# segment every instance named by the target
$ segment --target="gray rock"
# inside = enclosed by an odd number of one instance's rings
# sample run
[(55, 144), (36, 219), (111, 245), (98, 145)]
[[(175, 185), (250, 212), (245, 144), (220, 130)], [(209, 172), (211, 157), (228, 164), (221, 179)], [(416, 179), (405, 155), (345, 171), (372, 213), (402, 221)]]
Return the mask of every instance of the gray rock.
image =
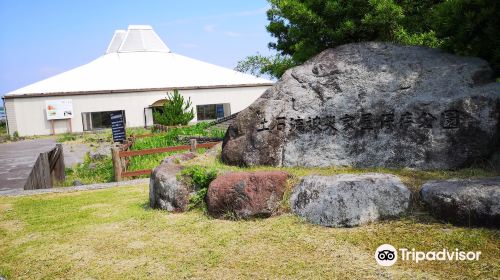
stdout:
[(151, 208), (160, 209), (175, 212), (181, 212), (187, 210), (190, 193), (194, 191), (191, 186), (189, 186), (182, 181), (177, 179), (177, 174), (182, 170), (182, 166), (178, 164), (181, 160), (182, 161), (194, 158), (196, 155), (192, 153), (188, 153), (186, 154), (176, 155), (165, 158), (153, 171), (150, 178), (149, 191), (149, 203)]
[(93, 162), (92, 162), (88, 164), (88, 169), (91, 170), (95, 170), (97, 166), (97, 164)]
[(397, 176), (386, 174), (368, 173), (366, 174), (344, 174), (333, 176), (309, 176), (303, 177), (299, 185), (294, 188), (290, 199), (292, 211), (299, 216), (312, 223), (332, 227), (352, 227), (383, 219), (396, 217), (404, 214), (409, 211), (411, 203), (411, 193)]
[(72, 183), (73, 186), (83, 186), (84, 185), (81, 181), (77, 180), (74, 180)]
[(97, 161), (105, 159), (109, 156), (110, 156), (110, 151), (111, 145), (108, 143), (100, 143), (99, 145), (89, 152), (89, 156), (91, 160)]
[(98, 161), (103, 160), (107, 158), (107, 155), (98, 153), (92, 154), (91, 152), (90, 155), (91, 153), (90, 158), (93, 161)]
[(475, 226), (483, 226), (500, 227), (500, 177), (489, 178), (470, 180), (461, 180), (431, 181), (424, 184), (421, 189), (420, 196), (422, 200), (427, 206), (430, 212), (438, 218), (458, 225)]
[(227, 164), (248, 166), (261, 165), (286, 166), (325, 166), (348, 165), (359, 167), (407, 167), (421, 169), (452, 169), (464, 167), (487, 160), (499, 143), (500, 83), (495, 83), (492, 71), (486, 61), (476, 58), (456, 56), (434, 49), (371, 42), (345, 45), (324, 51), (301, 66), (288, 70), (277, 84), (268, 90), (248, 108), (240, 112), (226, 134), (223, 145), (222, 160)]
[(487, 166), (497, 171), (500, 171), (500, 146), (497, 151), (493, 154), (488, 163), (489, 166)]

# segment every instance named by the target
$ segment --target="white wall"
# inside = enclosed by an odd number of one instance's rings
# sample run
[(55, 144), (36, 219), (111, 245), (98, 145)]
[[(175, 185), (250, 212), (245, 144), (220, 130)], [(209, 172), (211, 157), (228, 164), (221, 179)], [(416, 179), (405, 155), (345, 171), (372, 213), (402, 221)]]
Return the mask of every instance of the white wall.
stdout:
[[(47, 135), (51, 133), (51, 129), (50, 122), (46, 119), (45, 106), (45, 100), (72, 99), (74, 116), (71, 120), (73, 132), (83, 132), (82, 115), (83, 112), (93, 112), (104, 111), (125, 110), (127, 127), (141, 127), (145, 125), (144, 114), (144, 109), (156, 101), (162, 99), (166, 98), (166, 91), (153, 91), (151, 92), (141, 92), (102, 94), (76, 95), (44, 97), (37, 97), (6, 99), (6, 107), (10, 107), (14, 109), (7, 112), (7, 116), (9, 124), (13, 121), (16, 127), (11, 126), (10, 133), (18, 132), (20, 136), (41, 135)], [(226, 103), (230, 103), (232, 114), (240, 111), (247, 107), (261, 95), (270, 86), (259, 86), (257, 87), (223, 88), (209, 89), (200, 89), (178, 90), (186, 99), (190, 96), (194, 109), (196, 122), (196, 105)], [(55, 120), (55, 133), (62, 133), (68, 132), (68, 120)]]

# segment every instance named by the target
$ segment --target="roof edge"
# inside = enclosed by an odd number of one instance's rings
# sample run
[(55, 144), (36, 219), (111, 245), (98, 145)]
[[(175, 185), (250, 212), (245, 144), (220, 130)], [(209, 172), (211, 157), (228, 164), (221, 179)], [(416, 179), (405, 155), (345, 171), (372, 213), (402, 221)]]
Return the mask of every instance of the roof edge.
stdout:
[(2, 99), (28, 98), (33, 97), (40, 97), (63, 96), (83, 95), (102, 94), (127, 93), (139, 92), (158, 91), (167, 91), (176, 89), (179, 90), (207, 89), (226, 88), (251, 87), (272, 86), (276, 83), (257, 83), (253, 84), (245, 84), (223, 85), (199, 86), (172, 87), (153, 88), (133, 89), (106, 90), (84, 91), (62, 92), (36, 93), (31, 93), (11, 95), (5, 94)]

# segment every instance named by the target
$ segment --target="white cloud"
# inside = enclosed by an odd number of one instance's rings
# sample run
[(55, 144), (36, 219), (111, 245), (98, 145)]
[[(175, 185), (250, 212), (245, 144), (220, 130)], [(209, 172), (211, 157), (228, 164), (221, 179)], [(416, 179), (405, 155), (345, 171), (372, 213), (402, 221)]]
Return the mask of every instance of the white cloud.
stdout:
[(208, 25), (206, 25), (203, 27), (204, 31), (208, 32), (210, 33), (215, 31), (215, 27), (217, 26), (210, 24)]
[(229, 37), (240, 37), (243, 35), (240, 33), (231, 31), (228, 31), (224, 32), (225, 35)]

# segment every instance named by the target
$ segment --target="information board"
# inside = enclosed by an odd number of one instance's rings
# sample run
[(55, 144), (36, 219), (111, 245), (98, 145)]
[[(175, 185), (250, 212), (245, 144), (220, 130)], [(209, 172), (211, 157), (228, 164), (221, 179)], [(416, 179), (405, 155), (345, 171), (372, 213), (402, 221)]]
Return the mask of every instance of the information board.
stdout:
[(46, 103), (46, 108), (45, 106), (46, 112), (47, 120), (66, 119), (69, 119), (73, 117), (73, 111), (72, 100), (70, 99), (63, 99), (59, 100), (48, 100), (44, 103)]
[(111, 123), (111, 124), (113, 139), (114, 142), (122, 142), (126, 139), (126, 135), (124, 119), (122, 112), (114, 112), (110, 113)]

